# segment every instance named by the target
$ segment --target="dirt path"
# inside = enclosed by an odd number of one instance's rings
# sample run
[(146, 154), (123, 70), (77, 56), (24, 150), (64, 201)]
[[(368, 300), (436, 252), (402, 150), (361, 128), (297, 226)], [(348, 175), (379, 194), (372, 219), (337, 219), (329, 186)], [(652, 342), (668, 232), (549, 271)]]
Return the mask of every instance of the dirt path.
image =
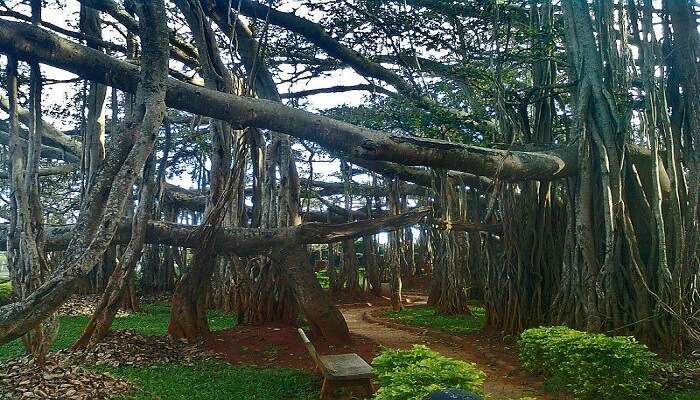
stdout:
[(416, 333), (386, 326), (381, 324), (369, 322), (362, 318), (364, 313), (375, 311), (380, 307), (340, 307), (352, 333), (370, 338), (381, 345), (394, 348), (409, 348), (414, 344), (424, 344), (444, 355), (450, 357), (476, 363), (487, 375), (484, 388), (490, 399), (499, 400), (518, 400), (524, 397), (533, 397), (539, 399), (551, 399), (540, 390), (541, 383), (520, 373), (511, 360), (505, 360), (489, 352), (489, 346), (478, 342), (478, 338), (473, 344), (466, 340), (449, 343), (447, 341), (431, 338), (428, 332)]

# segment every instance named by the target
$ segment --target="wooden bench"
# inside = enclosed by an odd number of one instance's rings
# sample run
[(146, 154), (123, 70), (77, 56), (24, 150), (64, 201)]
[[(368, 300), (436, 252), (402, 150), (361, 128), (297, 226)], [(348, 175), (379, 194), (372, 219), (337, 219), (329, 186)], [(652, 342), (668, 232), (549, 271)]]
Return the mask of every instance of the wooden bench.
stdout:
[(371, 396), (374, 392), (374, 388), (371, 381), (373, 374), (371, 366), (357, 354), (323, 355), (318, 355), (315, 348), (302, 329), (297, 329), (311, 357), (324, 378), (321, 390), (320, 399), (322, 400), (329, 399), (335, 389), (342, 387), (360, 387), (366, 396)]

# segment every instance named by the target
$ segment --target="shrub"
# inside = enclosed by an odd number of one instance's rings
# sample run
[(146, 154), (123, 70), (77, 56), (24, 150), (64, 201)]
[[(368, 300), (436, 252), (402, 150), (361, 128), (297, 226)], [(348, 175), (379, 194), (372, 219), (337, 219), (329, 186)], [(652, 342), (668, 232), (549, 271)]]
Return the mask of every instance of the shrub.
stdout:
[(652, 379), (651, 374), (657, 363), (655, 354), (631, 337), (618, 336), (614, 337), (577, 331), (563, 326), (529, 329), (522, 333), (519, 343), (521, 360), (525, 368), (533, 373), (543, 375), (548, 378), (548, 383), (554, 387), (566, 390), (583, 399), (623, 399), (648, 398), (659, 389), (659, 384)]
[(420, 400), (430, 393), (447, 388), (457, 388), (479, 392), (486, 376), (475, 364), (445, 357), (423, 345), (414, 345), (411, 350), (404, 350), (386, 349), (372, 361), (380, 388), (376, 395), (376, 400)]

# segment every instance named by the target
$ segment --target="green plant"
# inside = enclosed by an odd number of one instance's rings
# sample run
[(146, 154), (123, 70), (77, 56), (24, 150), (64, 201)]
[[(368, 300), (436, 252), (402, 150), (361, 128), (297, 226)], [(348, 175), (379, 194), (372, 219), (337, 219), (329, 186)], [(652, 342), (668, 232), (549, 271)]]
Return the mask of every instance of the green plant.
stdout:
[(380, 388), (376, 395), (376, 400), (420, 400), (430, 393), (439, 390), (449, 388), (459, 388), (479, 392), (486, 376), (475, 364), (445, 357), (423, 345), (415, 345), (410, 350), (384, 349), (381, 354), (373, 360), (373, 365)]
[(632, 337), (613, 336), (583, 332), (561, 326), (528, 329), (522, 333), (519, 341), (520, 357), (524, 367), (532, 373), (543, 375), (548, 378), (548, 383), (552, 388), (567, 390), (582, 399), (623, 399), (648, 398), (659, 389), (659, 384), (652, 379), (651, 375), (657, 363), (656, 355)]

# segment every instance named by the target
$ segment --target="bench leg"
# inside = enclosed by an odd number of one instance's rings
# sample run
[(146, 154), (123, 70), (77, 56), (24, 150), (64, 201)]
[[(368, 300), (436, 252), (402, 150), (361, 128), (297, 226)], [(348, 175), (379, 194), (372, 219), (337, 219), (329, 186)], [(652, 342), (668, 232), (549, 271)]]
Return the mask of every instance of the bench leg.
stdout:
[(324, 378), (321, 390), (320, 396), (320, 400), (325, 400), (330, 399), (334, 389), (332, 384), (329, 380)]
[(371, 396), (375, 393), (375, 389), (373, 383), (372, 385), (371, 379), (368, 379), (365, 383), (364, 385), (366, 393), (367, 396)]

